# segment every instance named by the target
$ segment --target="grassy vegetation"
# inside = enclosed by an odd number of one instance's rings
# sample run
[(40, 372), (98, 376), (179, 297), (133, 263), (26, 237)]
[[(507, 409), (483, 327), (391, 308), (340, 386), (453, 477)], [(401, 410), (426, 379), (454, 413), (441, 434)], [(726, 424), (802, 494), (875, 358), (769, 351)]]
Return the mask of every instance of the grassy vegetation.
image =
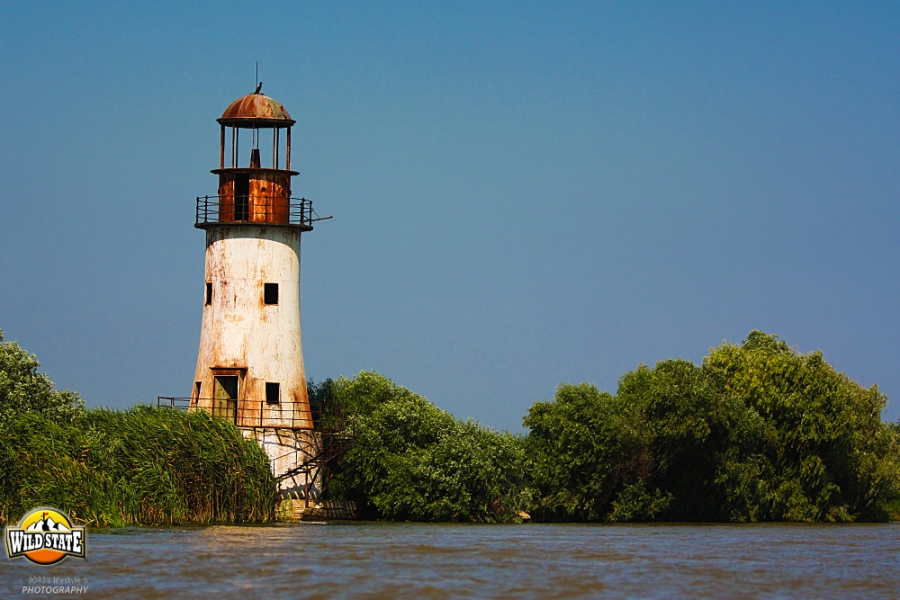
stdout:
[(264, 451), (254, 442), (245, 440), (233, 425), (202, 412), (191, 413), (140, 406), (126, 411), (86, 410), (70, 423), (55, 422), (38, 414), (26, 414), (0, 424), (0, 471), (4, 474), (0, 488), (0, 523), (14, 522), (31, 507), (48, 504), (64, 510), (79, 523), (97, 526), (119, 526), (129, 524), (155, 524), (266, 521), (274, 517), (275, 486)]
[(3, 343), (0, 333), (0, 519), (0, 524), (15, 523), (24, 512), (39, 505), (51, 505), (66, 511), (78, 523), (99, 526), (188, 523), (266, 521), (274, 518), (275, 486), (264, 451), (253, 441), (245, 440), (234, 425), (203, 412), (187, 413), (170, 409), (142, 406), (123, 411), (82, 408), (78, 395), (71, 392), (51, 392), (52, 382), (37, 371), (38, 361), (14, 344)]

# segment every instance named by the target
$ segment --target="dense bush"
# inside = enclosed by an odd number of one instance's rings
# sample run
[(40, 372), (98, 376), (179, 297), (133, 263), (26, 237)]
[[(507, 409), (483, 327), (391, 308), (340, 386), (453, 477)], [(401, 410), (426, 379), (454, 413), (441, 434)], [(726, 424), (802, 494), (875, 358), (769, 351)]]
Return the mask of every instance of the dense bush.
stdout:
[(363, 372), (353, 379), (340, 379), (333, 384), (334, 400), (354, 415), (355, 442), (343, 458), (340, 469), (331, 485), (331, 492), (338, 498), (357, 501), (367, 516), (395, 520), (440, 521), (447, 520), (504, 521), (515, 520), (522, 501), (523, 455), (520, 442), (509, 434), (496, 432), (471, 421), (460, 421), (423, 398), (376, 373)]
[(52, 391), (48, 377), (35, 371), (39, 363), (16, 345), (0, 342), (0, 399), (3, 409), (0, 419), (0, 523), (14, 522), (27, 510), (46, 503), (64, 510), (77, 522), (99, 526), (154, 523), (263, 521), (274, 517), (275, 485), (265, 453), (255, 442), (245, 440), (234, 425), (203, 412), (190, 413), (140, 406), (126, 411), (84, 410), (76, 393)]
[(602, 394), (592, 386), (561, 385), (553, 402), (535, 403), (524, 422), (530, 430), (526, 443), (535, 497), (534, 515), (547, 520), (826, 521), (884, 520), (900, 496), (900, 455), (896, 428), (882, 422), (880, 416), (886, 398), (876, 388), (864, 389), (826, 363), (819, 352), (802, 356), (774, 337), (754, 330), (741, 346), (726, 344), (713, 350), (700, 368), (683, 359), (660, 362), (652, 369), (643, 366), (621, 378), (617, 395)]

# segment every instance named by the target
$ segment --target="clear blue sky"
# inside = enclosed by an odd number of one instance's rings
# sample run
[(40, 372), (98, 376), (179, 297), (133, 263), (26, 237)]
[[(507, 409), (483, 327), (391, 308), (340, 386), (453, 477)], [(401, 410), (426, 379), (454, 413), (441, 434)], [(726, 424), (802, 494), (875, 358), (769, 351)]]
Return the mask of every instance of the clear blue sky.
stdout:
[(124, 407), (162, 395), (189, 395), (196, 361), (203, 293), (204, 235), (193, 227), (194, 196), (215, 193), (219, 117), (230, 101), (253, 90), (255, 61), (267, 94), (281, 101), (297, 121), (294, 131), (295, 194), (314, 199), (319, 214), (335, 216), (302, 239), (302, 312), (306, 373), (316, 381), (373, 368), (457, 415), (515, 431), (532, 402), (551, 397), (560, 382), (589, 382), (614, 393), (618, 377), (642, 364), (679, 356), (697, 362), (724, 340), (739, 342), (754, 328), (779, 335), (800, 352), (821, 349), (829, 363), (865, 385), (877, 384), (892, 399), (885, 418), (900, 417), (900, 283), (897, 276), (900, 205), (900, 3), (638, 3), (516, 2), (306, 3), (6, 3), (0, 10), (0, 108), (4, 117), (0, 133), (0, 330), (38, 356), (58, 387), (78, 390), (90, 405)]

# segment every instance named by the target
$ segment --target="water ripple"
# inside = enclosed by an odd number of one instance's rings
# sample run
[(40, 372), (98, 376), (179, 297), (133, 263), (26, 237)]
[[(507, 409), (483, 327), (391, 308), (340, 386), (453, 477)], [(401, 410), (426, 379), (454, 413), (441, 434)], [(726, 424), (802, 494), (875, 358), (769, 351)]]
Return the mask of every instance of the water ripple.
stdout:
[(357, 523), (297, 524), (292, 525), (137, 528), (89, 532), (87, 561), (69, 560), (48, 570), (21, 560), (2, 562), (0, 596), (18, 597), (28, 577), (88, 577), (89, 597), (106, 598), (408, 598), (542, 598), (607, 597), (678, 598), (682, 597), (771, 598), (818, 597), (900, 597), (900, 523), (877, 525), (488, 525)]

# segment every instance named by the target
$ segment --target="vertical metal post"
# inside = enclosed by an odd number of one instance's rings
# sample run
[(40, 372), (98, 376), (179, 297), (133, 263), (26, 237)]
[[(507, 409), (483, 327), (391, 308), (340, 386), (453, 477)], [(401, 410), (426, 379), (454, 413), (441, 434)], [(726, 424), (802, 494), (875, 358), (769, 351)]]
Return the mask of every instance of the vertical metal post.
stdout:
[(291, 170), (291, 128), (289, 125), (287, 129), (286, 140), (286, 170)]
[(235, 128), (236, 127), (232, 126), (231, 152), (231, 167), (234, 168), (235, 166)]
[(273, 126), (273, 157), (272, 162), (273, 168), (277, 169), (277, 134), (278, 128)]
[(225, 132), (225, 125), (221, 125), (220, 134), (220, 169), (224, 169), (224, 154)]

